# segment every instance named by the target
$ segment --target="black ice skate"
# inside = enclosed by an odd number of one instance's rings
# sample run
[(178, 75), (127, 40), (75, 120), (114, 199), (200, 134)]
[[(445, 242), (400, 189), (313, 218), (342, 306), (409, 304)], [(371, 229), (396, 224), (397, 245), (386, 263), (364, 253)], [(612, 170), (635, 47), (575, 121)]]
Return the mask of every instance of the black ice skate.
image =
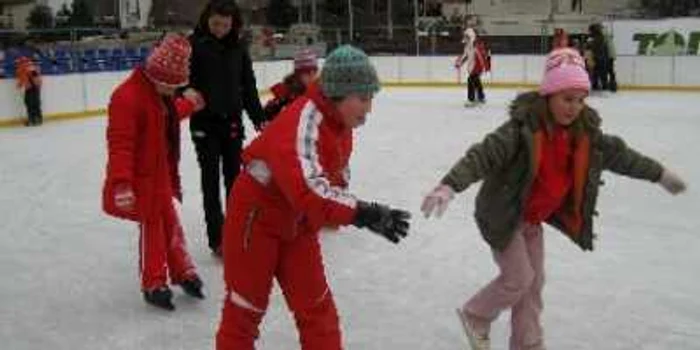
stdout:
[(204, 299), (205, 297), (202, 291), (203, 283), (199, 277), (195, 275), (195, 277), (189, 279), (182, 282), (178, 283), (186, 294), (192, 297), (200, 299)]
[(149, 291), (143, 291), (144, 300), (149, 304), (165, 310), (171, 311), (175, 311), (175, 307), (172, 301), (172, 291), (166, 286), (165, 286)]

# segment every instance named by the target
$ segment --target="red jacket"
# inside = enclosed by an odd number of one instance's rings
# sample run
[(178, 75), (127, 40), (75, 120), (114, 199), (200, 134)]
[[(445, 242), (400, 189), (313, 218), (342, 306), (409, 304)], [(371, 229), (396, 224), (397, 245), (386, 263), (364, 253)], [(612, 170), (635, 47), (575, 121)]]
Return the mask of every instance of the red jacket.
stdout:
[[(180, 198), (181, 194), (178, 166), (179, 160), (179, 121), (189, 116), (194, 110), (194, 104), (183, 98), (175, 99), (159, 95), (154, 86), (146, 77), (141, 69), (137, 68), (112, 94), (108, 109), (108, 123), (106, 132), (108, 155), (103, 193), (103, 210), (109, 214), (121, 218), (142, 222), (156, 206), (156, 200), (171, 202), (173, 197)], [(116, 207), (114, 201), (115, 188), (120, 185), (129, 185), (133, 189), (136, 199), (136, 210), (132, 212), (125, 212)]]
[(475, 62), (473, 70), (470, 74), (482, 74), (491, 71), (491, 59), (490, 52), (484, 41), (477, 38), (475, 44)]
[(25, 56), (21, 56), (16, 61), (16, 73), (17, 85), (19, 89), (25, 90), (31, 87), (32, 85), (37, 86), (41, 86), (41, 78), (40, 71), (38, 67), (31, 58)]
[(544, 138), (543, 146), (540, 150), (537, 173), (524, 212), (525, 220), (530, 223), (539, 224), (546, 220), (559, 209), (573, 185), (573, 148), (572, 137), (567, 129), (559, 126), (552, 126)]
[(304, 95), (306, 88), (297, 75), (293, 73), (284, 78), (284, 80), (274, 85), (270, 88), (270, 92), (273, 94), (273, 98), (268, 101), (263, 108), (265, 112), (267, 119), (270, 120), (274, 119), (284, 107), (290, 104), (299, 97)]
[[(278, 217), (277, 223), (293, 225), (300, 222), (309, 232), (314, 232), (325, 226), (338, 226), (351, 224), (355, 214), (356, 200), (347, 190), (349, 178), (348, 165), (352, 150), (353, 131), (342, 124), (341, 117), (328, 98), (323, 96), (316, 85), (311, 85), (307, 90), (306, 94), (287, 107), (266, 127), (265, 131), (244, 150), (243, 155), (244, 168), (251, 169), (251, 164), (262, 163), (269, 172), (271, 180), (257, 191), (252, 199), (268, 210), (275, 212)], [(244, 176), (248, 176), (251, 171), (247, 171)]]

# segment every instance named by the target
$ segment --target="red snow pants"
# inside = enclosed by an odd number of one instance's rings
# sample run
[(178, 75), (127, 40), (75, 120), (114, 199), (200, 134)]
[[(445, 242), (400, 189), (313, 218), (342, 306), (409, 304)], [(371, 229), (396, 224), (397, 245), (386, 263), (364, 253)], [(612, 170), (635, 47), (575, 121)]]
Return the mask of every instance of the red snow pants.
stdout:
[(294, 316), (302, 350), (341, 350), (341, 336), (337, 311), (326, 280), (318, 233), (305, 231), (289, 211), (281, 209), (264, 198), (263, 188), (246, 173), (238, 177), (231, 192), (223, 236), (224, 275), (226, 287), (226, 293), (221, 320), (216, 337), (216, 350), (253, 350), (255, 341), (259, 334), (258, 327), (266, 311), (273, 284), (273, 279), (277, 279), (289, 308)]
[(170, 201), (154, 201), (158, 207), (149, 215), (140, 222), (140, 269), (142, 290), (151, 290), (166, 285), (168, 281), (168, 273), (172, 283), (178, 283), (196, 275), (195, 266), (187, 250), (186, 243), (178, 212), (179, 203), (174, 199)]

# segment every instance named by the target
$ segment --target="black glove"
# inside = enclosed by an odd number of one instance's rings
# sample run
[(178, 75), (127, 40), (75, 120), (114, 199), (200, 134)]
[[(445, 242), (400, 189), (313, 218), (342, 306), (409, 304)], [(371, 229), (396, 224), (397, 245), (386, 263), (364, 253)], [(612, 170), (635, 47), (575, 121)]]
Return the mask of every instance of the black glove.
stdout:
[(394, 243), (398, 243), (401, 239), (406, 237), (410, 226), (409, 221), (411, 214), (405, 210), (392, 209), (388, 206), (376, 203), (371, 203), (358, 201), (353, 225), (359, 228), (367, 228), (373, 232), (381, 235)]

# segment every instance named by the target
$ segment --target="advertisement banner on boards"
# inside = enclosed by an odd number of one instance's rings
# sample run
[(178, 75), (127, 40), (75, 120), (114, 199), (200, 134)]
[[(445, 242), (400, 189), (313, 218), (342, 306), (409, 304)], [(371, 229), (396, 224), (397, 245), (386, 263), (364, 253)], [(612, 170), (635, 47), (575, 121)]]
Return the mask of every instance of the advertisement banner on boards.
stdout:
[(651, 20), (621, 20), (605, 23), (613, 36), (613, 40), (618, 55), (656, 55), (660, 56), (679, 55), (700, 55), (700, 18), (675, 18), (671, 19)]

